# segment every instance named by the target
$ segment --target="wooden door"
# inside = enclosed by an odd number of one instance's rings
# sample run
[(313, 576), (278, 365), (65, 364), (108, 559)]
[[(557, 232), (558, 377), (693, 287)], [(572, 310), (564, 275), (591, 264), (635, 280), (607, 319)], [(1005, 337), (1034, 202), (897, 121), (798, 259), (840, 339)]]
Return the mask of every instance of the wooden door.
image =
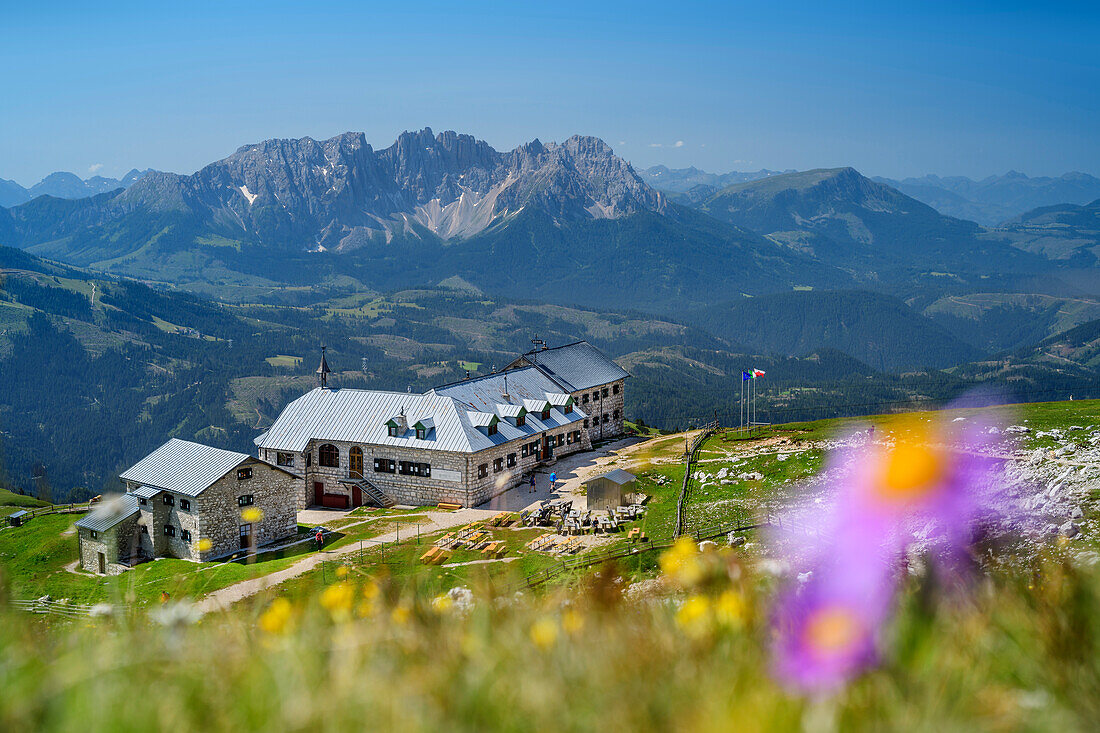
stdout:
[(349, 456), (349, 477), (359, 479), (363, 478), (363, 454), (361, 449), (357, 446), (350, 449)]
[(98, 565), (100, 574), (106, 574), (106, 563), (105, 554), (99, 551), (98, 556)]
[(362, 492), (358, 485), (352, 487), (352, 507), (358, 507), (362, 506)]
[(317, 505), (322, 505), (324, 496), (324, 484), (321, 482), (314, 482), (314, 495), (315, 501), (313, 502)]
[(248, 549), (251, 547), (252, 535), (252, 526), (251, 523), (240, 525), (240, 549)]

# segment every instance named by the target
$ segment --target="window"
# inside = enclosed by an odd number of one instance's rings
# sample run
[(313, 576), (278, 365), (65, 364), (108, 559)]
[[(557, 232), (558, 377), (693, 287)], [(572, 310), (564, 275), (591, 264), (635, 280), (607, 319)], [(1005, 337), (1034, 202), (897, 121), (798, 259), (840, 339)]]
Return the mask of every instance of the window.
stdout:
[(250, 506), (254, 504), (254, 495), (242, 495), (238, 497), (238, 506), (243, 507)]
[(388, 433), (389, 437), (398, 437), (398, 429), (396, 425), (388, 425)]
[(284, 452), (277, 452), (276, 457), (276, 464), (279, 466), (290, 467), (294, 466), (294, 456), (292, 453)]
[(483, 463), (478, 466), (478, 478), (485, 478), (488, 474), (488, 463)]
[(523, 427), (525, 424), (525, 414), (520, 414), (516, 416), (516, 427)]
[(312, 453), (308, 451), (305, 455), (305, 457), (306, 467), (310, 467), (312, 464)]
[(138, 500), (139, 504), (145, 506), (143, 505), (147, 505), (147, 499), (141, 496)]
[(566, 440), (567, 444), (572, 444), (574, 441), (574, 432), (573, 434), (572, 432), (567, 435)]
[(565, 438), (564, 434), (560, 434), (556, 436), (556, 443), (557, 447), (562, 447), (564, 444)]
[(569, 414), (573, 412), (573, 407), (574, 407), (572, 402), (567, 402), (567, 403), (564, 407), (564, 413)]
[(584, 428), (589, 428), (590, 424), (590, 420), (586, 417), (583, 422)]
[(164, 525), (164, 535), (171, 537), (175, 537), (176, 533), (175, 527), (171, 525)]
[(426, 430), (423, 428), (416, 428), (415, 435), (416, 439), (423, 440), (426, 436)]
[(180, 510), (186, 511), (190, 511), (191, 505), (190, 500), (186, 499), (180, 499)]
[(521, 457), (527, 457), (530, 455), (530, 451), (529, 444), (523, 444), (521, 448)]
[(587, 404), (589, 401), (589, 395), (590, 394), (586, 393), (582, 395), (582, 399), (581, 400), (582, 404)]
[(574, 443), (575, 442), (581, 442), (581, 431), (577, 430), (572, 433)]
[(612, 393), (616, 395), (619, 394), (620, 390), (620, 385), (615, 383), (612, 387)]
[(507, 456), (507, 467), (515, 467), (517, 462), (517, 453), (512, 453)]
[(593, 401), (597, 401), (599, 397), (599, 395), (598, 391), (595, 391), (591, 393)]
[(540, 446), (538, 441), (535, 441), (529, 444), (529, 455), (537, 457), (540, 451)]
[(487, 426), (487, 435), (495, 435), (497, 432), (497, 425), (494, 421)]
[(167, 506), (174, 506), (174, 497), (168, 493), (163, 496), (163, 504)]
[(382, 459), (376, 458), (374, 461), (374, 468), (375, 472), (386, 473), (395, 473), (396, 469), (396, 461), (389, 459)]
[(94, 530), (90, 530), (90, 536), (92, 540), (98, 539), (98, 532)]
[(142, 524), (141, 526), (140, 524), (140, 532), (143, 534), (148, 534), (148, 528), (146, 525)]
[(339, 467), (339, 453), (337, 447), (331, 444), (325, 444), (320, 447), (319, 452), (319, 465), (325, 467)]
[(494, 472), (499, 472), (503, 470), (504, 458), (497, 458), (494, 462)]
[(541, 419), (545, 421), (550, 418), (550, 409), (551, 408), (547, 407), (542, 410), (541, 415)]
[(189, 530), (181, 530), (180, 536), (182, 541), (191, 542), (191, 534)]
[(620, 416), (620, 411), (621, 410), (617, 409), (613, 411), (613, 419), (618, 420)]
[(401, 461), (399, 465), (401, 474), (415, 476), (430, 477), (430, 464), (405, 461)]
[(610, 390), (606, 387), (605, 386), (602, 390), (602, 398), (604, 398), (608, 397), (609, 391)]

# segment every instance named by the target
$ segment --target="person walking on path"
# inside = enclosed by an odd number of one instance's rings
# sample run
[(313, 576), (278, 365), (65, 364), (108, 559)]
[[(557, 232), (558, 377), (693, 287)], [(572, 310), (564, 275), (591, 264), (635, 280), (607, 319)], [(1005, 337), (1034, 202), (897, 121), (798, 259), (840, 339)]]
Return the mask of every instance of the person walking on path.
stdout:
[(536, 477), (534, 472), (533, 472), (530, 479), (530, 489), (529, 493), (534, 493), (536, 490)]
[(555, 489), (556, 479), (556, 472), (552, 472), (550, 475), (550, 491), (552, 494)]
[(323, 533), (321, 528), (318, 528), (315, 535), (315, 539), (317, 546), (317, 552), (321, 551), (323, 547), (324, 541)]

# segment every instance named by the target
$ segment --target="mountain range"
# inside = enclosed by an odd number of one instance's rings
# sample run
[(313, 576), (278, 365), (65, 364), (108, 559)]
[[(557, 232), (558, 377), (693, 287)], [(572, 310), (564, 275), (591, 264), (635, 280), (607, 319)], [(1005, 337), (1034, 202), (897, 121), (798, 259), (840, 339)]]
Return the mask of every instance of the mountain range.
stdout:
[(657, 165), (639, 171), (639, 176), (653, 188), (670, 193), (685, 193), (700, 186), (708, 187), (714, 191), (729, 185), (757, 180), (782, 173), (793, 173), (795, 170), (775, 171), (764, 169), (754, 172), (739, 172), (735, 171), (721, 174), (710, 173), (694, 167), (671, 169), (663, 165)]
[(39, 196), (45, 195), (68, 199), (78, 199), (122, 188), (127, 188), (151, 172), (151, 169), (143, 171), (132, 169), (120, 179), (98, 176), (83, 179), (70, 172), (54, 172), (29, 188), (25, 188), (13, 180), (0, 179), (0, 206), (9, 207), (21, 204)]

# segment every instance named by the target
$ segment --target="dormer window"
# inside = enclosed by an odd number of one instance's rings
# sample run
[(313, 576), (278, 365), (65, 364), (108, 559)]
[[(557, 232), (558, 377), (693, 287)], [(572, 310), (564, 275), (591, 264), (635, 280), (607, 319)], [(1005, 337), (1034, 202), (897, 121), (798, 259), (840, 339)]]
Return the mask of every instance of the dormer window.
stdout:
[(525, 424), (525, 413), (522, 412), (516, 416), (516, 427), (523, 427)]
[(573, 412), (573, 402), (570, 400), (564, 407), (564, 413), (569, 414)]
[(489, 436), (497, 434), (497, 425), (496, 421), (494, 421), (488, 424), (486, 429)]
[(398, 429), (396, 425), (388, 425), (388, 433), (389, 437), (397, 437), (398, 433)]
[(426, 430), (421, 427), (417, 427), (415, 433), (416, 439), (422, 440), (426, 438)]
[(549, 419), (551, 410), (548, 406), (542, 410), (541, 414), (541, 420), (545, 421)]

